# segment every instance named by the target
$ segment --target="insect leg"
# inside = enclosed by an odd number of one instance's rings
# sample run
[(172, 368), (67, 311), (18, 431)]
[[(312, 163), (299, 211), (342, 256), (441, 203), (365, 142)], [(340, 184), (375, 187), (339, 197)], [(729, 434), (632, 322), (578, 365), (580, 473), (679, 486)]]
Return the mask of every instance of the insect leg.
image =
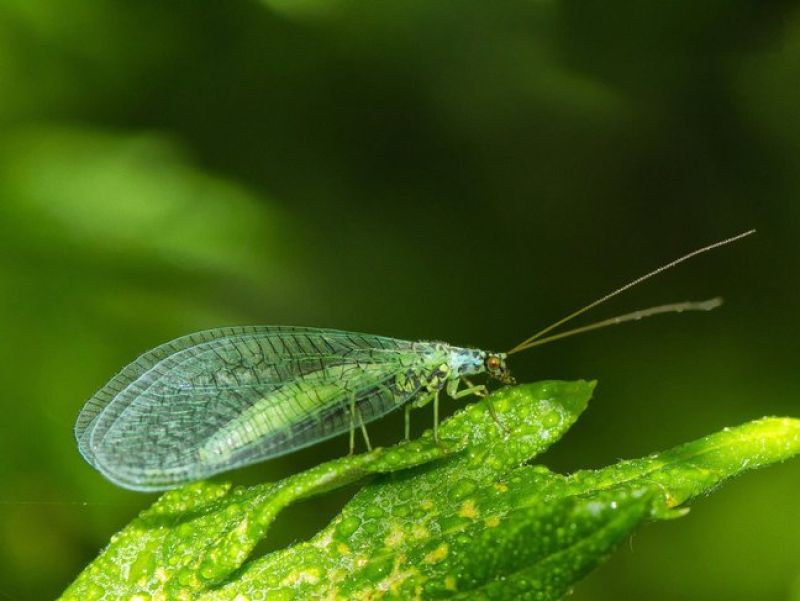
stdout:
[(458, 380), (454, 381), (455, 385), (451, 387), (448, 387), (448, 393), (451, 398), (455, 400), (466, 396), (473, 395), (484, 397), (489, 393), (485, 385), (474, 385), (465, 378), (461, 378), (468, 387), (461, 390), (457, 390), (458, 384)]
[(509, 434), (510, 432), (508, 428), (500, 421), (493, 404), (491, 400), (487, 396), (486, 401), (487, 407), (491, 416), (493, 420), (497, 425), (501, 432), (505, 434)]
[(354, 409), (357, 413), (360, 426), (366, 447), (368, 451), (372, 451), (372, 448), (365, 424), (363, 418), (359, 409)]
[(352, 394), (350, 402), (350, 422), (349, 445), (349, 449), (348, 456), (352, 456), (354, 454), (355, 446), (355, 396)]
[(485, 398), (487, 407), (492, 418), (503, 433), (508, 434), (509, 430), (505, 426), (499, 419), (496, 412), (493, 404), (487, 395), (488, 391), (485, 385), (475, 385), (462, 375), (461, 379), (467, 387), (459, 391), (457, 390), (458, 384), (457, 379), (452, 386), (448, 385), (448, 392), (453, 399), (457, 399), (472, 394)]
[(434, 442), (438, 444), (439, 440), (438, 436), (439, 408), (439, 390), (437, 389), (433, 394), (433, 436)]
[(405, 428), (405, 440), (408, 441), (410, 440), (410, 414), (413, 408), (411, 403), (407, 403), (404, 408), (405, 412), (404, 418)]
[(411, 410), (421, 408), (433, 401), (433, 435), (434, 441), (438, 443), (438, 428), (439, 416), (438, 406), (440, 389), (437, 388), (426, 393), (419, 397), (415, 400), (406, 405), (406, 432), (408, 436), (410, 429), (410, 419), (409, 415)]

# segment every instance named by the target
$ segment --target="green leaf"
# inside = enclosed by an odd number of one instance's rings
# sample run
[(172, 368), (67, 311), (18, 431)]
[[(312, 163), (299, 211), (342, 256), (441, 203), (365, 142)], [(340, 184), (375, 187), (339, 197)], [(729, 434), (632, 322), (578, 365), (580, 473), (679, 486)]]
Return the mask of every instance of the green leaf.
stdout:
[[(724, 431), (647, 458), (565, 476), (525, 463), (560, 438), (584, 410), (595, 384), (580, 381), (537, 383), (504, 389), (454, 415), (440, 426), (441, 444), (435, 444), (428, 432), (417, 441), (329, 462), (276, 483), (233, 489), (226, 484), (198, 483), (168, 493), (125, 528), (65, 592), (63, 599), (113, 599), (138, 595), (143, 599), (244, 599), (505, 598), (559, 599), (642, 521), (682, 516), (684, 502), (710, 491), (728, 477), (790, 457), (800, 452), (800, 420), (768, 418)], [(309, 540), (248, 561), (254, 546), (266, 536), (269, 525), (287, 504), (375, 474), (379, 475), (357, 493), (331, 524)], [(489, 403), (502, 427), (492, 418)]]

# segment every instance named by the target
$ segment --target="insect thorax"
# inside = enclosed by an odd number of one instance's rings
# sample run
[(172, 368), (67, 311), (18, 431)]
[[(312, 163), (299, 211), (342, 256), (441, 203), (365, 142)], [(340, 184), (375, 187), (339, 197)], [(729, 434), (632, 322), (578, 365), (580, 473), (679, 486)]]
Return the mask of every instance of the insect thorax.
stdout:
[(449, 347), (448, 365), (452, 373), (451, 377), (457, 377), (475, 375), (485, 372), (485, 366), (486, 352), (478, 349), (453, 347)]
[(430, 392), (442, 389), (449, 380), (457, 379), (463, 376), (480, 373), (485, 370), (484, 365), (485, 353), (476, 349), (464, 349), (451, 346), (445, 343), (423, 343), (426, 351), (420, 355), (421, 361), (416, 365), (398, 374), (395, 378), (395, 385), (398, 390), (410, 393), (420, 390)]

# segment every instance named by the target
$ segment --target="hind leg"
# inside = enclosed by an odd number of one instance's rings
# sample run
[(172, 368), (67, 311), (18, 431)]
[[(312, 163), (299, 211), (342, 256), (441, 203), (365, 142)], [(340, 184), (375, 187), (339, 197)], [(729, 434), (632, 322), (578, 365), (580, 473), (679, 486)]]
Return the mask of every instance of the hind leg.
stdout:
[(349, 447), (348, 456), (353, 456), (355, 449), (355, 397), (352, 395), (349, 406), (350, 420), (349, 443)]
[(349, 449), (348, 456), (353, 456), (355, 449), (355, 441), (356, 419), (358, 421), (364, 440), (367, 451), (371, 451), (372, 448), (365, 424), (362, 416), (360, 410), (356, 407), (355, 396), (352, 396), (349, 403), (350, 423)]
[(362, 416), (360, 410), (356, 408), (356, 412), (365, 444), (367, 451), (372, 451), (372, 446), (368, 435), (366, 426)]

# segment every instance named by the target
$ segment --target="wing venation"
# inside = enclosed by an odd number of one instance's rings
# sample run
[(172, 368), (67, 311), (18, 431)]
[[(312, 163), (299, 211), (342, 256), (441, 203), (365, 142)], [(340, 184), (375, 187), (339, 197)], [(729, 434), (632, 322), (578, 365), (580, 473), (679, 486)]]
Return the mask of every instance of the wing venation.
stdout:
[(142, 490), (164, 489), (230, 469), (284, 454), (349, 430), (352, 399), (365, 422), (373, 421), (419, 393), (419, 381), (427, 369), (441, 361), (441, 345), (321, 329), (262, 326), (218, 329), (183, 337), (155, 348), (128, 365), (87, 402), (76, 423), (75, 432), (82, 455), (110, 479), (126, 487)]

